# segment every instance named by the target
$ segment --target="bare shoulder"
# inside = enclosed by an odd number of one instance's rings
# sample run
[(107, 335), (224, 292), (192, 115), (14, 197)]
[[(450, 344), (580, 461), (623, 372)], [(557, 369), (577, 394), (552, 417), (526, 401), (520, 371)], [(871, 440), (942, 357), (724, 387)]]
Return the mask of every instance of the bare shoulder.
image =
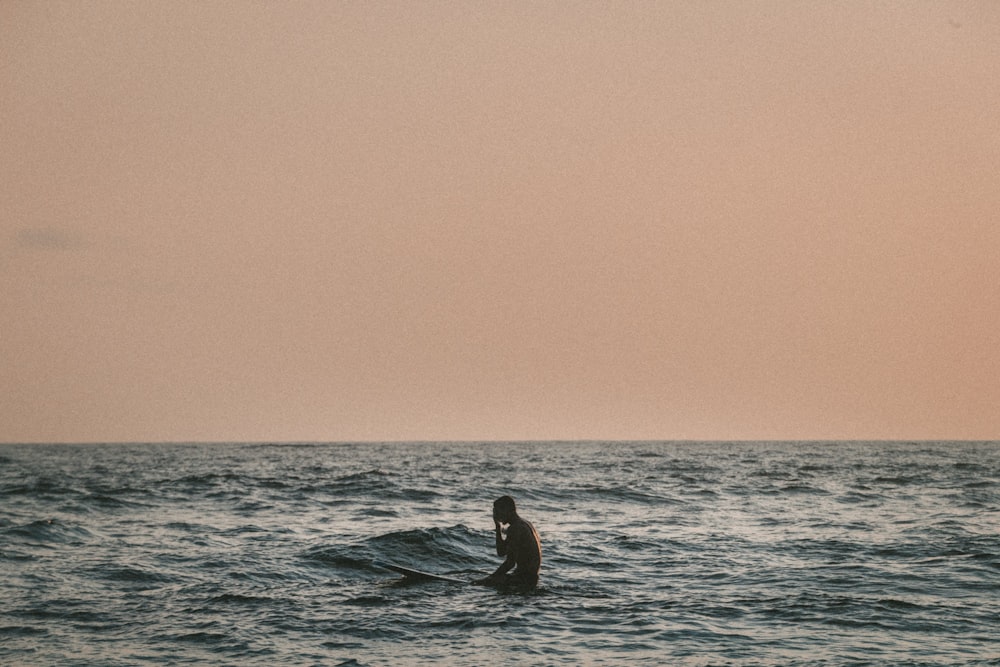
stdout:
[(529, 539), (534, 535), (535, 530), (532, 524), (528, 521), (519, 517), (517, 522), (511, 526), (511, 532), (515, 533), (519, 539)]

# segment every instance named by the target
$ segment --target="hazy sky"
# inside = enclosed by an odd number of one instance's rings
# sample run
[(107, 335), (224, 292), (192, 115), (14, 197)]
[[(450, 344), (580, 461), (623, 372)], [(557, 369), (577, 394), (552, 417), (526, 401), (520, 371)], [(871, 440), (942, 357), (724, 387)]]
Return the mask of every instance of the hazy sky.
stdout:
[(998, 438), (1000, 422), (1000, 2), (978, 2), (25, 2), (7, 0), (0, 13), (0, 441), (652, 438)]

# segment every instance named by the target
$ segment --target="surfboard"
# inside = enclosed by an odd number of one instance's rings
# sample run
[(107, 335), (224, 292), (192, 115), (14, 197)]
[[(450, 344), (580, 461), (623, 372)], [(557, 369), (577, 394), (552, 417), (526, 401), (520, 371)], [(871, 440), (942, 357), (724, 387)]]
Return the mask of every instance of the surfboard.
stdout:
[(442, 581), (460, 584), (467, 584), (471, 582), (460, 579), (416, 570), (385, 562), (375, 561), (373, 565), (394, 571), (402, 575), (404, 579), (415, 581), (424, 580), (431, 580)]

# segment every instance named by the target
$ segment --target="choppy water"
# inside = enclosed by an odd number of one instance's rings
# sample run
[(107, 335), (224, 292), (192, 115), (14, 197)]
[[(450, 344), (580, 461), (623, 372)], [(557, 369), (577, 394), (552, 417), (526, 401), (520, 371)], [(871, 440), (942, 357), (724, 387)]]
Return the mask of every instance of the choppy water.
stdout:
[[(413, 443), (409, 444), (0, 446), (0, 665), (131, 665), (154, 664), (318, 665), (649, 664), (699, 665), (1000, 664), (1000, 443)], [(493, 549), (491, 502), (509, 492), (542, 535), (544, 554), (541, 587), (530, 595), (445, 583), (401, 584), (396, 575), (371, 564), (379, 559), (467, 578), (488, 574), (499, 564)]]

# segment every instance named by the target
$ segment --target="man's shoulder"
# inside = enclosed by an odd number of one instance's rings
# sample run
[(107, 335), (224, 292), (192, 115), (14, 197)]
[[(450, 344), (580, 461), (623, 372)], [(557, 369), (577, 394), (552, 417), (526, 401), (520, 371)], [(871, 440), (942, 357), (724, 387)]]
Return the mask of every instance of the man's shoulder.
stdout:
[(530, 533), (534, 531), (533, 525), (528, 521), (519, 516), (516, 521), (512, 524), (512, 528), (513, 528), (520, 532), (526, 532)]

